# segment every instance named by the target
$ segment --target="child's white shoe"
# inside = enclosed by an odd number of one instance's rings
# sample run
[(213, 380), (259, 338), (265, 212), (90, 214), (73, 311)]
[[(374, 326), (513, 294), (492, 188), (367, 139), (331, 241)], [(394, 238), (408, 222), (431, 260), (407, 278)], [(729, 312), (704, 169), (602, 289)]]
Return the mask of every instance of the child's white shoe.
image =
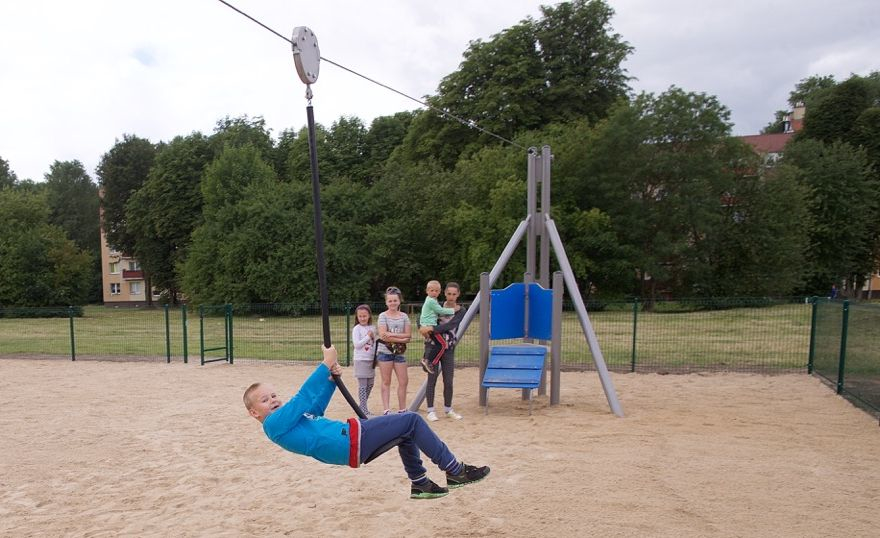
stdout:
[(439, 420), (435, 412), (433, 411), (432, 411), (427, 414), (427, 420), (433, 422), (437, 421)]
[(447, 417), (451, 419), (457, 420), (461, 420), (463, 417), (459, 414), (457, 413), (453, 410), (449, 410), (446, 414)]

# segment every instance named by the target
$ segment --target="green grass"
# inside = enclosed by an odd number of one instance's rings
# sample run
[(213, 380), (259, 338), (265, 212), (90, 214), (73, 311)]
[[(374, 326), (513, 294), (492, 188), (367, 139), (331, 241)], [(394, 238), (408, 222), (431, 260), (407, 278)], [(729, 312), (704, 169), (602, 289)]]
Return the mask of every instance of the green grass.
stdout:
[[(810, 306), (803, 304), (785, 304), (762, 308), (745, 308), (677, 313), (637, 313), (636, 370), (695, 369), (716, 368), (742, 370), (763, 370), (805, 368), (809, 346)], [(76, 356), (147, 357), (165, 360), (166, 352), (164, 309), (128, 309), (91, 306), (85, 308), (83, 317), (74, 318)], [(263, 316), (254, 314), (233, 316), (234, 354), (236, 360), (310, 360), (318, 358), (322, 337), (321, 316)], [(0, 354), (70, 355), (69, 318), (0, 318)], [(590, 318), (609, 368), (620, 371), (631, 370), (633, 357), (633, 313), (631, 307), (591, 313)], [(593, 362), (577, 316), (572, 312), (564, 312), (562, 332), (562, 363), (568, 367), (591, 367)], [(479, 316), (477, 315), (456, 351), (457, 362), (463, 365), (478, 365)], [(183, 358), (183, 318), (180, 308), (170, 308), (168, 329), (173, 361)], [(330, 320), (331, 338), (343, 358), (349, 353), (348, 336), (353, 318), (335, 314)], [(224, 318), (220, 315), (204, 317), (205, 348), (224, 346)], [(199, 361), (200, 320), (197, 312), (188, 312), (187, 344), (189, 360)], [(421, 342), (413, 341), (407, 354), (413, 365), (421, 352)], [(223, 351), (210, 351), (205, 358), (223, 357)]]

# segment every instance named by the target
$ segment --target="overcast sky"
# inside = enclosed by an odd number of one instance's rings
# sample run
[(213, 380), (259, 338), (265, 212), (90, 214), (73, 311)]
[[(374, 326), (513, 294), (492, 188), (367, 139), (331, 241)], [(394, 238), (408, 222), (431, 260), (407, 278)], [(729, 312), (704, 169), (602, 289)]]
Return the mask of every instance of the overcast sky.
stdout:
[[(54, 160), (80, 160), (96, 182), (94, 170), (103, 154), (126, 132), (158, 142), (197, 130), (209, 135), (220, 118), (244, 115), (264, 117), (273, 134), (305, 125), (305, 88), (296, 75), (289, 44), (215, 0), (32, 0), (0, 2), (0, 155), (20, 178), (41, 181)], [(839, 80), (880, 69), (880, 0), (609, 0), (616, 13), (611, 26), (636, 49), (625, 64), (636, 91), (662, 92), (673, 84), (690, 91), (713, 94), (732, 111), (735, 135), (756, 133), (783, 107), (796, 82), (808, 76), (832, 74)], [(527, 17), (540, 18), (539, 5), (557, 3), (528, 0), (311, 0), (229, 0), (234, 5), (287, 37), (295, 26), (309, 26), (317, 36), (322, 56), (419, 99), (435, 92), (441, 78), (457, 68), (470, 40), (487, 38)], [(328, 126), (342, 115), (359, 116), (368, 125), (374, 117), (417, 108), (418, 104), (324, 62), (313, 90), (316, 121)]]

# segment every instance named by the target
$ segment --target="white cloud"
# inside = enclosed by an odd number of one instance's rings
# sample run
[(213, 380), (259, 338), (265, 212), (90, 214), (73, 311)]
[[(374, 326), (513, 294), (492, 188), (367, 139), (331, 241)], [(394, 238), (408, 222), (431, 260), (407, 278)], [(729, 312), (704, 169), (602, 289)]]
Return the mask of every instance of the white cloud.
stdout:
[[(275, 134), (286, 128), (300, 128), (305, 122), (305, 88), (295, 75), (289, 44), (216, 1), (155, 0), (148, 2), (32, 0), (0, 3), (0, 69), (3, 91), (0, 101), (0, 154), (20, 177), (40, 180), (54, 160), (81, 160), (91, 173), (103, 154), (126, 132), (158, 141), (197, 131), (209, 133), (223, 116), (263, 116)], [(863, 74), (879, 68), (876, 58), (880, 57), (880, 4), (872, 0), (843, 0), (833, 3), (816, 0), (741, 1), (697, 0), (612, 0), (614, 29), (637, 49), (624, 66), (636, 77), (634, 89), (659, 92), (674, 84), (688, 90), (714, 94), (731, 109), (737, 134), (756, 132), (781, 108), (796, 81), (813, 74), (834, 74), (840, 81), (852, 72)], [(470, 40), (487, 38), (529, 16), (540, 18), (539, 0), (498, 0), (429, 2), (425, 0), (325, 0), (316, 3), (287, 0), (232, 0), (233, 4), (285, 36), (296, 26), (309, 26), (317, 35), (323, 56), (419, 99), (435, 91), (440, 79), (457, 68)], [(356, 115), (368, 123), (374, 117), (419, 107), (416, 103), (323, 62), (313, 101), (316, 119), (327, 126), (342, 115)]]

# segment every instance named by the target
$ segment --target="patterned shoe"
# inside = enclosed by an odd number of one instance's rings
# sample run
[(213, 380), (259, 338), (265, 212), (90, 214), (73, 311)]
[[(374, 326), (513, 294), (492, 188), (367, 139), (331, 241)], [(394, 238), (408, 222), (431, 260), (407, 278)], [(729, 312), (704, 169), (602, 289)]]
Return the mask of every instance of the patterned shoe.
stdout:
[(447, 418), (453, 419), (456, 420), (460, 420), (464, 417), (461, 415), (457, 413), (453, 410), (449, 410), (446, 414)]

